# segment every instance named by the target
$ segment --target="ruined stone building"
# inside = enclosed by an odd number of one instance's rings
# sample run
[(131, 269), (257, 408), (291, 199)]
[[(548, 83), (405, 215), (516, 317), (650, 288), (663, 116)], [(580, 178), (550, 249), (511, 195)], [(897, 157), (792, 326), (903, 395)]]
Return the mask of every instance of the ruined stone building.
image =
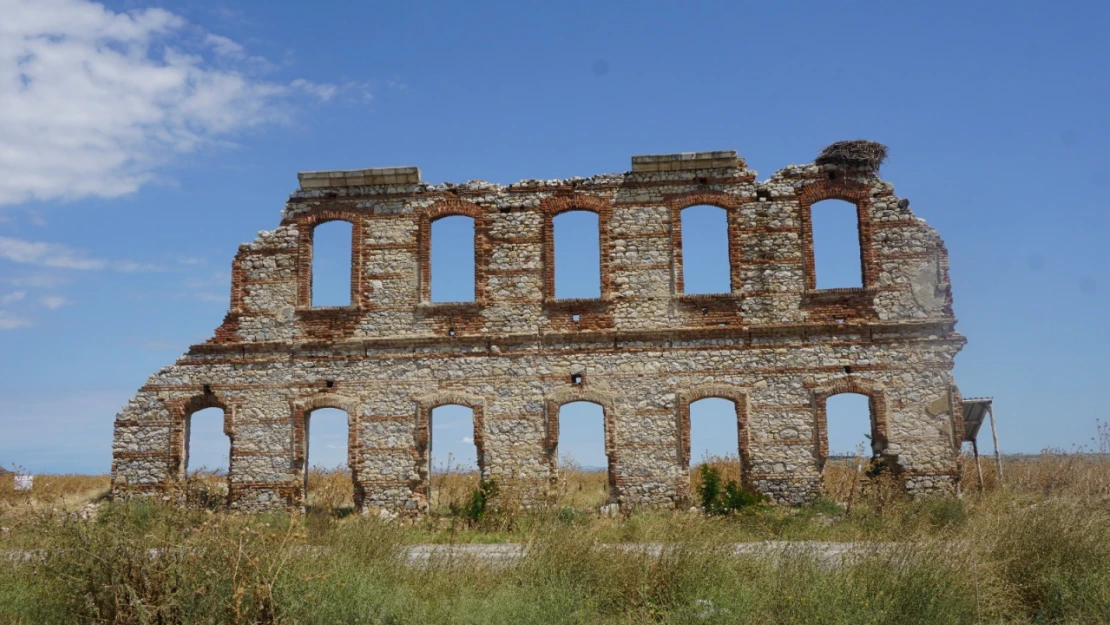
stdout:
[[(115, 418), (113, 488), (117, 496), (157, 492), (177, 484), (186, 472), (190, 416), (201, 408), (220, 407), (231, 446), (229, 504), (246, 510), (297, 504), (304, 498), (307, 426), (314, 409), (341, 408), (349, 417), (348, 461), (354, 475), (356, 503), (364, 509), (424, 511), (428, 502), (430, 414), (438, 405), (457, 404), (471, 408), (481, 474), (542, 501), (557, 475), (559, 406), (582, 400), (602, 405), (611, 499), (622, 506), (680, 506), (690, 494), (690, 403), (709, 396), (733, 401), (744, 483), (782, 503), (802, 503), (820, 491), (828, 450), (825, 399), (847, 391), (869, 397), (873, 452), (915, 493), (950, 493), (956, 486), (963, 416), (952, 361), (966, 340), (955, 329), (946, 246), (877, 173), (877, 163), (831, 158), (780, 170), (763, 183), (733, 151), (633, 156), (631, 172), (561, 180), (526, 180), (506, 186), (484, 182), (434, 185), (422, 182), (416, 167), (302, 173), (277, 226), (240, 247), (232, 263), (230, 309), (215, 335), (151, 377)], [(730, 293), (684, 294), (681, 211), (696, 204), (718, 207), (727, 213)], [(819, 290), (814, 259), (811, 209), (828, 199), (848, 201), (857, 207), (862, 287)], [(555, 298), (553, 219), (576, 209), (597, 214), (602, 296), (589, 299)], [(443, 304), (430, 301), (430, 234), (433, 221), (458, 214), (474, 220), (475, 301)], [(313, 228), (332, 220), (348, 221), (352, 232), (350, 306), (312, 306)]]

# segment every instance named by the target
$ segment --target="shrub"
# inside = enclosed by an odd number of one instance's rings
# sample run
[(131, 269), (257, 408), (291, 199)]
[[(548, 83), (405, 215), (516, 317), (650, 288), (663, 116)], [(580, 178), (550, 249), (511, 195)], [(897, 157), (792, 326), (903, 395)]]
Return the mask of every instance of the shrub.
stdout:
[(700, 465), (701, 482), (697, 487), (702, 509), (708, 514), (719, 515), (733, 513), (766, 501), (766, 497), (740, 487), (735, 480), (730, 480), (724, 485), (718, 469), (707, 464)]
[(473, 525), (478, 525), (485, 519), (492, 499), (496, 498), (499, 491), (496, 481), (492, 479), (488, 481), (484, 480), (480, 482), (478, 487), (474, 489), (468, 502), (459, 512)]

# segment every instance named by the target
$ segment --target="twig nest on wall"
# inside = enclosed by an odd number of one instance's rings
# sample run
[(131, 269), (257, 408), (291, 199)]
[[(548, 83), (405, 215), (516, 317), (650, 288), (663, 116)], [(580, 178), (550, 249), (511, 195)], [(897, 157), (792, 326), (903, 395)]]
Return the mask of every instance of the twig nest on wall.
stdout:
[(820, 165), (831, 164), (854, 168), (862, 168), (876, 173), (887, 157), (889, 149), (885, 145), (875, 142), (864, 140), (852, 140), (836, 142), (824, 148), (814, 163)]

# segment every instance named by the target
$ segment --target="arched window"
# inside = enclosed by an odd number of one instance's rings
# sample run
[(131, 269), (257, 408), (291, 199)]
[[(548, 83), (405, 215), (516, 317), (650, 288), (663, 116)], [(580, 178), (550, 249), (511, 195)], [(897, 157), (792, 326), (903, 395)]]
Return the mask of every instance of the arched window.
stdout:
[(351, 222), (337, 220), (323, 223), (315, 226), (312, 233), (312, 276), (311, 305), (315, 307), (332, 306), (352, 306), (352, 249), (353, 227)]
[(828, 456), (823, 463), (826, 494), (835, 501), (850, 502), (857, 498), (866, 473), (871, 467), (871, 460), (875, 453), (873, 435), (872, 401), (868, 396), (854, 393), (841, 393), (827, 398), (825, 408), (828, 449)]
[(742, 472), (739, 442), (739, 427), (736, 404), (733, 400), (711, 397), (692, 402), (689, 406), (690, 414), (690, 465), (692, 476), (696, 480), (700, 465), (706, 464), (719, 470), (722, 478), (726, 484), (730, 479), (742, 484)]
[(553, 217), (554, 280), (554, 297), (558, 299), (581, 298), (601, 298), (601, 262), (599, 217), (596, 213), (580, 210), (572, 210)]
[(348, 465), (349, 449), (349, 415), (345, 411), (334, 408), (319, 408), (305, 414), (305, 504), (311, 510), (321, 510), (330, 512), (354, 510), (354, 481), (351, 469)]
[(475, 300), (475, 219), (457, 214), (434, 220), (430, 225), (431, 241), (429, 276), (425, 278), (430, 281), (430, 300), (434, 302), (470, 302)]
[(224, 504), (228, 495), (228, 484), (230, 465), (231, 442), (224, 431), (224, 411), (219, 408), (212, 407), (196, 411), (185, 418), (183, 465), (186, 478), (186, 497), (191, 504), (207, 507), (214, 507)]
[(813, 204), (811, 208), (814, 266), (817, 289), (863, 287), (863, 261), (861, 251), (861, 242), (857, 207), (849, 202), (838, 200), (825, 200)]
[(558, 408), (559, 434), (557, 451), (559, 500), (561, 504), (581, 508), (596, 508), (611, 502), (612, 494), (609, 487), (612, 480), (612, 472), (606, 452), (605, 409), (597, 403), (585, 401), (576, 401), (564, 404)]
[(226, 476), (229, 470), (230, 460), (230, 441), (224, 431), (224, 411), (219, 408), (207, 408), (195, 412), (186, 418), (185, 470), (189, 475), (202, 474), (221, 475)]
[(842, 393), (829, 397), (826, 401), (826, 413), (829, 459), (854, 459), (858, 457), (870, 458), (872, 454), (872, 422), (870, 400), (866, 395), (854, 393)]
[(683, 278), (683, 292), (689, 294), (731, 293), (727, 210), (715, 206), (699, 205), (683, 209), (680, 214), (681, 226), (681, 263)]
[(475, 442), (474, 411), (470, 407), (454, 404), (444, 404), (431, 409), (429, 451), (430, 505), (432, 512), (447, 513), (467, 503), (480, 482), (477, 447)]

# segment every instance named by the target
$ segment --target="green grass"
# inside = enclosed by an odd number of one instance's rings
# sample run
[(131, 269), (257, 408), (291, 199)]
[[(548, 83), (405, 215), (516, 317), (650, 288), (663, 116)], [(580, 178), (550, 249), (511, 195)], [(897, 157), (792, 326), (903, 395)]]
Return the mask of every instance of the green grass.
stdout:
[[(30, 560), (0, 561), (0, 623), (151, 623), (621, 623), (897, 623), (1110, 623), (1110, 458), (1049, 458), (1014, 467), (1008, 488), (968, 494), (962, 499), (856, 498), (852, 508), (825, 499), (803, 508), (752, 506), (730, 515), (708, 516), (681, 511), (641, 511), (622, 518), (601, 518), (593, 508), (561, 504), (546, 510), (493, 509), (479, 524), (456, 516), (392, 522), (326, 513), (247, 515), (172, 508), (154, 502), (104, 503), (94, 521), (45, 507), (0, 509), (0, 550), (38, 549)], [(877, 541), (892, 546), (834, 564), (797, 548), (775, 557), (732, 555), (731, 543), (764, 540)], [(529, 545), (528, 554), (514, 565), (493, 565), (461, 557), (435, 556), (426, 565), (410, 566), (403, 561), (406, 545), (430, 543), (514, 542)], [(659, 557), (613, 545), (659, 541), (670, 547)]]

